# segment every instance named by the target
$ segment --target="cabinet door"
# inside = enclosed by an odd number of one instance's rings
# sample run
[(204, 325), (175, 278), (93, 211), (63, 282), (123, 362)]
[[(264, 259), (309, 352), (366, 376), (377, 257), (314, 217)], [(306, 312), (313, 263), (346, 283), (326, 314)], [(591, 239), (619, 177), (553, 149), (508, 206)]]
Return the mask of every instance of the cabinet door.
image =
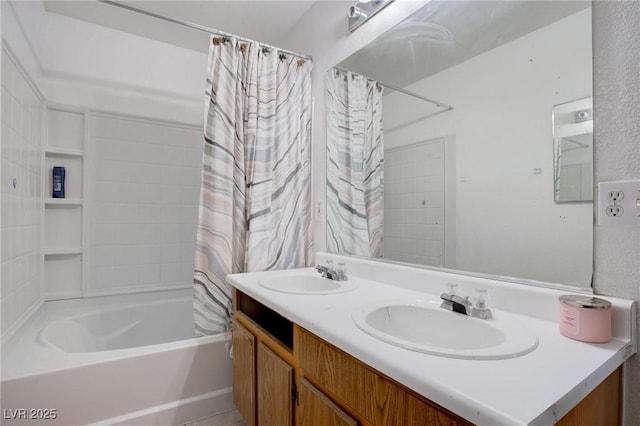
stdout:
[(395, 383), (359, 361), (305, 330), (301, 329), (299, 341), (300, 367), (304, 374), (309, 377), (322, 389), (330, 391), (334, 400), (366, 422), (375, 425), (394, 425), (411, 426), (434, 425), (469, 425), (464, 419), (460, 419), (432, 403), (415, 398), (400, 385)]
[(315, 426), (319, 425), (328, 426), (357, 426), (357, 421), (352, 418), (342, 410), (327, 397), (306, 380), (302, 378), (300, 379), (299, 400), (299, 414), (300, 426)]
[(237, 321), (233, 322), (233, 335), (232, 339), (233, 347), (233, 395), (234, 403), (248, 426), (256, 426), (255, 414), (256, 412), (255, 395), (256, 380), (255, 367), (256, 337)]
[(258, 346), (257, 361), (257, 406), (258, 426), (291, 426), (293, 423), (293, 409), (292, 398), (293, 376), (293, 368), (261, 342)]

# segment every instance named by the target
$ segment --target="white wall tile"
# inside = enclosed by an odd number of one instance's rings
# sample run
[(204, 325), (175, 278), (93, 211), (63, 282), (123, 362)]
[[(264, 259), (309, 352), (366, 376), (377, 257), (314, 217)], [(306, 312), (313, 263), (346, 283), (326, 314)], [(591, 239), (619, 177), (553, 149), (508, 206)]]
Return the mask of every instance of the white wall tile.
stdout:
[[(162, 224), (162, 210), (160, 204), (140, 204), (140, 215), (142, 223), (153, 224)], [(153, 201), (159, 201), (157, 199)]]
[(158, 262), (158, 264), (140, 265), (138, 267), (138, 283), (140, 286), (151, 285), (157, 285), (162, 282), (162, 275), (161, 266)]
[(168, 284), (173, 284), (181, 282), (182, 277), (181, 272), (181, 264), (177, 263), (165, 263), (161, 265), (161, 272), (162, 282)]
[(162, 185), (162, 194), (161, 199), (162, 203), (167, 204), (181, 204), (183, 199), (182, 194), (185, 189), (185, 187), (177, 185)]
[(141, 266), (147, 266), (153, 264), (161, 264), (162, 258), (163, 253), (162, 246), (158, 245), (140, 245), (140, 255), (139, 260)]
[(140, 244), (157, 244), (161, 243), (162, 239), (162, 225), (158, 224), (147, 223), (143, 223), (139, 226), (140, 230)]
[(2, 219), (0, 229), (2, 290), (0, 296), (0, 309), (2, 313), (2, 324), (0, 332), (4, 334), (13, 325), (40, 300), (40, 238), (41, 200), (39, 183), (41, 178), (40, 163), (43, 136), (39, 121), (44, 104), (19, 68), (7, 54), (2, 52), (2, 84), (1, 93), (2, 115), (0, 122), (2, 127), (2, 149), (0, 150)]
[(195, 241), (195, 235), (192, 243), (188, 243), (182, 244), (181, 262), (190, 267), (193, 272), (193, 267), (195, 255), (195, 250), (196, 246)]
[(181, 252), (182, 248), (181, 244), (163, 244), (163, 251), (162, 262), (166, 264), (171, 263), (180, 263), (181, 259)]
[(140, 223), (140, 214), (139, 209), (140, 211), (139, 205), (130, 203), (128, 204), (121, 205), (120, 212), (120, 222), (127, 224), (136, 224)]
[[(162, 168), (161, 178), (160, 183), (168, 185), (175, 185), (182, 184), (181, 177), (181, 167), (174, 165), (167, 165)], [(181, 160), (177, 156), (177, 160), (173, 160), (178, 162)]]
[(94, 157), (95, 170), (94, 181), (90, 183), (93, 214), (89, 224), (91, 237), (90, 246), (93, 256), (91, 289), (102, 291), (109, 290), (118, 291), (124, 287), (131, 290), (152, 286), (187, 284), (192, 281), (196, 225), (198, 211), (202, 150), (202, 136), (200, 131), (177, 126), (124, 118), (95, 116), (92, 120), (90, 144), (101, 144)]
[[(197, 185), (186, 185), (182, 186), (183, 190), (181, 196), (180, 204), (186, 205), (190, 205), (197, 204), (199, 200), (200, 192), (200, 188), (199, 184)], [(198, 181), (199, 183), (199, 178)], [(195, 204), (194, 202), (195, 199)]]
[(162, 224), (181, 224), (181, 219), (182, 207), (179, 205), (163, 205), (161, 209), (162, 211)]
[[(443, 266), (444, 258), (444, 224), (442, 217), (444, 202), (444, 173), (442, 149), (442, 143), (421, 143), (398, 149), (385, 151), (385, 186), (388, 190), (385, 195), (384, 235), (385, 257), (406, 262), (426, 264), (433, 266)], [(429, 161), (430, 167), (420, 167), (416, 164), (425, 164)], [(434, 250), (434, 243), (438, 248)]]
[(174, 244), (182, 241), (182, 233), (183, 229), (180, 224), (164, 224), (162, 227), (162, 243), (167, 244)]

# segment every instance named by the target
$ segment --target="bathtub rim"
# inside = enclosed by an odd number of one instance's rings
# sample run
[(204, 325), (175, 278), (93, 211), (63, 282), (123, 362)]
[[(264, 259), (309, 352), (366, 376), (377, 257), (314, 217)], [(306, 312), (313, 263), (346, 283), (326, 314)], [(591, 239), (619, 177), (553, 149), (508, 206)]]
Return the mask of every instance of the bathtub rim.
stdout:
[[(133, 302), (133, 301), (116, 306), (104, 307), (100, 308), (100, 311), (93, 311), (74, 314), (66, 317), (53, 320), (44, 325), (36, 334), (36, 344), (55, 351), (63, 353), (82, 353), (105, 352), (109, 352), (128, 349), (144, 348), (150, 346), (162, 345), (162, 343), (147, 345), (135, 346), (127, 348), (115, 349), (110, 349), (98, 351), (86, 351), (72, 352), (66, 351), (53, 342), (46, 336), (47, 332), (56, 324), (66, 321), (76, 321), (80, 319), (92, 316), (97, 316), (104, 313), (112, 313), (116, 311), (120, 311), (138, 307), (145, 308), (143, 307), (154, 306), (164, 304), (171, 302), (187, 302), (192, 299), (188, 296), (177, 296), (169, 299), (161, 299), (142, 302)], [(163, 343), (171, 343), (195, 339), (200, 336), (195, 336)]]
[[(103, 309), (116, 303), (121, 307), (128, 305), (134, 306), (142, 304), (181, 299), (191, 296), (190, 288), (180, 290), (168, 290), (160, 292), (130, 294), (81, 299), (73, 299), (45, 302), (30, 317), (8, 340), (0, 345), (0, 382), (70, 369), (78, 367), (148, 354), (169, 351), (176, 349), (197, 346), (221, 341), (228, 345), (231, 339), (231, 329), (215, 335), (198, 336), (170, 342), (127, 348), (93, 352), (72, 353), (44, 346), (38, 341), (40, 330), (57, 320), (71, 318), (63, 311), (74, 308), (76, 304), (84, 304), (80, 309), (89, 310), (99, 307)], [(29, 351), (26, 366), (15, 359), (21, 351)], [(81, 312), (74, 315), (82, 315), (87, 312)], [(150, 296), (154, 300), (145, 300)]]
[[(139, 357), (152, 353), (159, 353), (209, 344), (221, 342), (227, 345), (231, 340), (231, 331), (217, 334), (218, 335), (203, 336), (171, 342), (144, 346), (139, 347), (95, 352), (84, 352), (80, 354), (93, 354), (98, 353), (103, 354), (114, 355), (111, 357), (94, 360), (79, 360), (70, 365), (41, 369), (37, 368), (33, 371), (25, 372), (19, 372), (15, 374), (8, 374), (4, 367), (1, 372), (0, 383), (12, 380), (32, 377), (44, 374), (64, 371), (95, 364), (107, 363), (124, 359)], [(64, 355), (74, 355), (74, 353), (70, 353), (59, 351), (54, 352)], [(54, 350), (47, 348), (43, 348), (47, 350)]]

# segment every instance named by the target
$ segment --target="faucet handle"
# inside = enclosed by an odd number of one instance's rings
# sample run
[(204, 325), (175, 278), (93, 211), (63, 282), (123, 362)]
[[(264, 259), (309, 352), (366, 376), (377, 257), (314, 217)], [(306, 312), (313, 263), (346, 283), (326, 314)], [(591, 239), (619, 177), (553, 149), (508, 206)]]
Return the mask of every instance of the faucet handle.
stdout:
[(488, 293), (486, 289), (476, 288), (473, 293), (470, 300), (474, 308), (481, 309), (486, 309), (488, 302)]
[(451, 296), (459, 294), (458, 293), (458, 284), (454, 283), (447, 283), (445, 292)]
[(487, 307), (488, 303), (488, 293), (486, 289), (475, 289), (473, 294), (471, 298), (472, 307), (470, 311), (470, 315), (477, 318), (483, 319), (487, 319), (492, 318), (492, 314), (491, 310)]
[(440, 297), (444, 300), (446, 300), (451, 301), (453, 296), (458, 294), (458, 285), (454, 283), (447, 283), (445, 288), (443, 290)]
[(451, 302), (454, 301), (454, 297), (458, 298), (457, 299), (461, 299), (458, 292), (458, 284), (452, 283), (448, 283), (447, 282), (446, 287), (443, 291), (440, 296), (441, 299)]
[(346, 272), (346, 264), (342, 262), (338, 262), (336, 268), (336, 272), (340, 280), (345, 280), (347, 279)]

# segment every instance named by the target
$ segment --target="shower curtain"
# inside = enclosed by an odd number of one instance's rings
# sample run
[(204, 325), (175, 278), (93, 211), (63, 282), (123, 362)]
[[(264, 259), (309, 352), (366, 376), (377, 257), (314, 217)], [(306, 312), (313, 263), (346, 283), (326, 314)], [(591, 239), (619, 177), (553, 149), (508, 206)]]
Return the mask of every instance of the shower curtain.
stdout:
[(211, 37), (205, 105), (204, 150), (194, 274), (194, 318), (196, 334), (200, 336), (220, 333), (230, 329), (232, 288), (224, 281), (228, 273), (270, 270), (309, 266), (312, 254), (310, 182), (311, 98), (311, 61), (261, 46), (258, 42), (241, 41), (233, 37)]
[(334, 69), (326, 74), (327, 100), (327, 247), (329, 251), (370, 257), (383, 257), (383, 173), (384, 147), (382, 117), (382, 86), (362, 75)]

